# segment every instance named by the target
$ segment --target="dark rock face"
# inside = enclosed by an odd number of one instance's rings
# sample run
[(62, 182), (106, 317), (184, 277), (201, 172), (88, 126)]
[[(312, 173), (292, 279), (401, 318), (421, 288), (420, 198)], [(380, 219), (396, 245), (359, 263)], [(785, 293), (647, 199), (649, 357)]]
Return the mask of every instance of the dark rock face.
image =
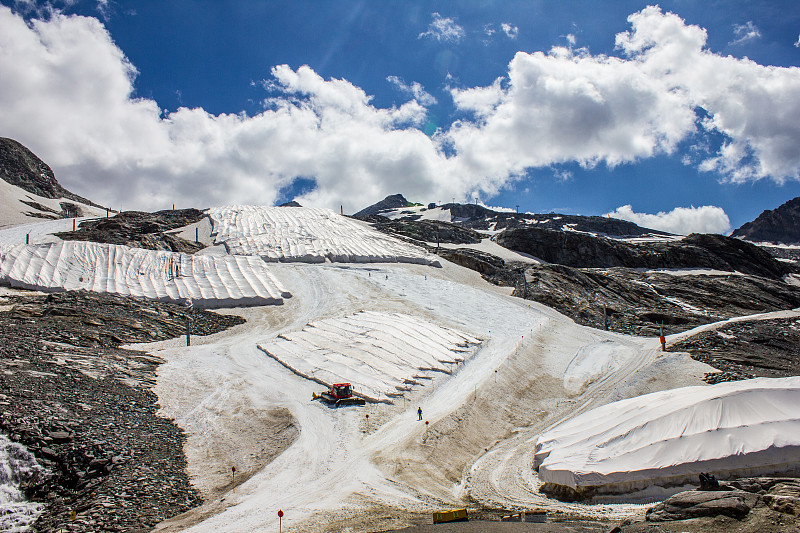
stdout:
[(703, 268), (738, 272), (775, 279), (780, 278), (794, 269), (772, 258), (768, 253), (749, 243), (719, 235), (706, 235), (692, 234), (679, 241), (633, 244), (577, 232), (567, 232), (528, 227), (505, 230), (494, 238), (497, 243), (507, 248), (532, 255), (550, 263), (581, 268), (596, 268), (619, 267), (656, 269), (661, 268)]
[(789, 244), (800, 244), (800, 197), (797, 197), (772, 210), (767, 210), (761, 213), (754, 221), (746, 223), (732, 233), (732, 237), (744, 239), (755, 242), (767, 242)]
[(110, 218), (90, 220), (82, 222), (77, 231), (58, 233), (57, 236), (65, 240), (78, 240), (123, 245), (154, 250), (165, 250), (192, 254), (205, 247), (202, 244), (180, 238), (167, 232), (199, 221), (205, 216), (203, 212), (196, 209), (184, 209), (182, 210), (166, 210), (153, 213), (135, 212), (124, 212)]
[(392, 209), (408, 207), (410, 204), (402, 194), (389, 195), (384, 199), (368, 207), (363, 209), (355, 214), (356, 217), (368, 215), (380, 214), (382, 212)]
[(485, 276), (492, 276), (503, 270), (505, 266), (505, 262), (501, 259), (491, 254), (475, 250), (465, 248), (453, 249), (441, 248), (435, 253), (444, 259), (469, 269), (476, 271)]
[(777, 280), (748, 276), (674, 275), (655, 272), (644, 272), (620, 267), (604, 269), (581, 269), (551, 264), (533, 265), (514, 262), (483, 276), (497, 285), (514, 286), (514, 295), (539, 302), (555, 309), (581, 324), (599, 328), (604, 328), (603, 307), (606, 314), (605, 322), (612, 331), (645, 336), (658, 336), (662, 330), (666, 334), (676, 333), (704, 324), (738, 316), (797, 307), (800, 303), (800, 289)]
[(473, 244), (480, 243), (483, 236), (476, 231), (464, 228), (451, 223), (425, 220), (419, 221), (411, 221), (393, 220), (377, 215), (368, 215), (364, 217), (355, 217), (375, 223), (375, 229), (391, 235), (401, 235), (414, 240), (431, 243)]
[[(45, 510), (33, 527), (35, 531), (143, 531), (200, 503), (200, 497), (189, 484), (183, 447), (185, 436), (173, 422), (158, 415), (157, 396), (149, 389), (155, 382), (155, 370), (164, 360), (144, 352), (120, 349), (119, 344), (172, 338), (185, 333), (187, 314), (192, 313), (192, 333), (196, 335), (215, 333), (245, 321), (239, 317), (225, 316), (175, 305), (83, 292), (69, 292), (47, 295), (3, 296), (3, 304), (13, 304), (11, 311), (0, 311), (0, 430), (29, 448), (47, 474), (26, 484), (25, 490), (29, 499), (45, 503)], [(77, 521), (69, 521), (70, 510), (79, 513)]]
[(20, 143), (12, 139), (0, 137), (0, 177), (7, 182), (35, 195), (51, 199), (66, 198), (81, 203), (98, 207), (100, 206), (63, 188), (57, 181), (51, 168), (28, 149)]
[(279, 207), (303, 207), (298, 202), (294, 201), (290, 201), (280, 205)]

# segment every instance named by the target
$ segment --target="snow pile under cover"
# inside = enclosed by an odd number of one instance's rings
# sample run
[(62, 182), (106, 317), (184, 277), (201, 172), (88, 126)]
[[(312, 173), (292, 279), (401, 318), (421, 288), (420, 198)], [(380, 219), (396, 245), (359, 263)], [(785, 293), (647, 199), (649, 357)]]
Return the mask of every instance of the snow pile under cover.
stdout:
[(267, 265), (257, 257), (243, 256), (204, 256), (133, 248), (126, 246), (77, 241), (67, 241), (34, 245), (18, 245), (0, 248), (0, 280), (15, 287), (46, 291), (83, 290), (181, 303), (190, 298), (198, 307), (222, 307), (248, 305), (280, 304), (291, 295), (269, 271)]
[(367, 263), (376, 262), (396, 262), (425, 264), (440, 266), (438, 259), (421, 248), (403, 242), (383, 234), (367, 226), (337, 214), (328, 209), (293, 207), (237, 206), (211, 208), (208, 213), (213, 225), (214, 244), (224, 244), (230, 254), (257, 255), (268, 261), (321, 263), (326, 261)]
[(536, 446), (534, 467), (538, 466), (540, 481), (579, 490), (618, 493), (641, 489), (651, 485), (664, 486), (695, 482), (700, 472), (711, 472), (723, 479), (731, 477), (795, 471), (800, 463), (800, 377), (776, 379), (765, 378), (667, 390), (612, 403), (582, 414), (556, 426), (539, 437)]
[(454, 364), (464, 361), (481, 341), (462, 332), (432, 324), (428, 321), (409, 315), (364, 311), (343, 318), (322, 320), (308, 324), (300, 331), (281, 335), (269, 344), (258, 346), (261, 350), (297, 374), (327, 386), (341, 382), (350, 382), (357, 394), (370, 401), (390, 402), (390, 398), (402, 396), (402, 392), (421, 384), (420, 379), (428, 379), (431, 371), (450, 373)]

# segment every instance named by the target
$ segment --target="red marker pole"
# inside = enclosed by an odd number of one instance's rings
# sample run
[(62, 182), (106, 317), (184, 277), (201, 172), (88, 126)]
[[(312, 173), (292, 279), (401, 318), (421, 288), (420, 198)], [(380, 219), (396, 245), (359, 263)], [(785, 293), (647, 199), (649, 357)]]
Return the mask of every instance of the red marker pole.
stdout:
[(284, 514), (282, 510), (279, 510), (277, 514), (278, 514), (279, 518), (279, 533), (281, 533), (282, 529), (282, 518)]

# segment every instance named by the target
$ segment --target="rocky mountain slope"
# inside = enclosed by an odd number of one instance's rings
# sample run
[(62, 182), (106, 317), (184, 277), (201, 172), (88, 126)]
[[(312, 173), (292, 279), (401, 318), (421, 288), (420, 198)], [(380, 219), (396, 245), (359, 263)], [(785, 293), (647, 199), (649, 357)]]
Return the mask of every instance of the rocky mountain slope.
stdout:
[(733, 232), (731, 236), (755, 242), (769, 242), (779, 244), (800, 244), (800, 196), (783, 204), (776, 209), (763, 211), (754, 221), (746, 223)]
[(573, 231), (559, 231), (534, 227), (508, 229), (496, 236), (495, 241), (505, 248), (529, 254), (546, 262), (581, 268), (596, 268), (617, 267), (657, 269), (701, 268), (748, 274), (776, 279), (795, 271), (793, 267), (775, 260), (768, 253), (753, 245), (739, 240), (719, 235), (705, 234), (692, 234), (678, 241), (630, 243)]
[(186, 253), (194, 253), (204, 248), (203, 244), (181, 238), (170, 233), (173, 230), (187, 226), (201, 220), (205, 215), (202, 211), (195, 209), (184, 209), (182, 210), (166, 210), (153, 213), (137, 212), (123, 212), (109, 218), (101, 218), (82, 222), (77, 231), (57, 233), (58, 237), (64, 240), (90, 241), (94, 242), (123, 245), (154, 250), (165, 250)]
[(668, 233), (641, 227), (631, 222), (612, 218), (593, 216), (569, 215), (553, 213), (543, 214), (520, 213), (497, 211), (475, 204), (447, 203), (434, 207), (411, 203), (400, 194), (390, 196), (356, 213), (354, 217), (371, 221), (369, 216), (378, 215), (394, 220), (399, 220), (404, 222), (421, 221), (429, 217), (433, 213), (440, 220), (452, 223), (462, 227), (477, 230), (490, 230), (497, 231), (505, 229), (532, 226), (545, 229), (562, 230), (566, 228), (571, 230), (617, 236), (632, 237), (647, 235), (668, 236)]
[(51, 168), (23, 145), (12, 139), (0, 137), (0, 227), (18, 225), (44, 219), (56, 219), (72, 217), (95, 216), (107, 213), (106, 209), (66, 189), (58, 183)]
[[(0, 430), (30, 449), (47, 472), (26, 481), (28, 497), (48, 504), (33, 529), (37, 531), (57, 531), (66, 526), (71, 531), (96, 531), (100, 524), (107, 530), (140, 530), (201, 503), (187, 477), (182, 432), (172, 421), (158, 415), (157, 397), (150, 390), (155, 383), (155, 373), (162, 360), (148, 353), (119, 348), (121, 344), (167, 339), (185, 334), (187, 321), (191, 317), (193, 335), (208, 335), (244, 322), (241, 318), (148, 301), (76, 291), (49, 295), (10, 291), (0, 298), (0, 384)], [(71, 509), (80, 512), (84, 518), (67, 526)]]

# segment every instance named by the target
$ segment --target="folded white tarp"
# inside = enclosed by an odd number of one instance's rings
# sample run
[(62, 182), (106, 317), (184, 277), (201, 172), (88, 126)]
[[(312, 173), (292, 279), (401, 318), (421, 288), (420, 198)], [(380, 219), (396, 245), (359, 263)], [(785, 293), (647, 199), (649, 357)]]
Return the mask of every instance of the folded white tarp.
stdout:
[(393, 262), (427, 264), (440, 267), (439, 259), (425, 250), (386, 235), (360, 223), (326, 209), (294, 207), (240, 206), (229, 206), (209, 209), (208, 213), (213, 225), (212, 235), (215, 239), (215, 244), (223, 244), (230, 254), (257, 255), (270, 262), (301, 262), (318, 263), (327, 261), (364, 263)]
[(662, 391), (612, 403), (582, 414), (558, 425), (540, 436), (536, 444), (534, 467), (538, 467), (540, 480), (580, 491), (607, 492), (626, 492), (652, 486), (669, 486), (697, 480), (700, 472), (710, 472), (722, 479), (738, 476), (797, 471), (800, 460), (800, 377), (776, 379), (763, 378)]
[(133, 248), (126, 246), (77, 241), (63, 241), (36, 245), (20, 245), (0, 247), (0, 281), (15, 287), (46, 291), (83, 290), (182, 303), (191, 298), (193, 305), (206, 308), (257, 305), (280, 304), (291, 295), (270, 272), (268, 265), (256, 257), (195, 255)]
[(434, 324), (422, 318), (404, 314), (363, 311), (346, 317), (326, 319), (307, 324), (302, 330), (282, 334), (268, 344), (257, 346), (265, 353), (298, 375), (328, 386), (340, 382), (350, 382), (359, 396), (371, 401), (388, 402), (427, 380), (432, 372), (451, 373), (456, 366), (477, 350), (481, 340), (459, 331)]

